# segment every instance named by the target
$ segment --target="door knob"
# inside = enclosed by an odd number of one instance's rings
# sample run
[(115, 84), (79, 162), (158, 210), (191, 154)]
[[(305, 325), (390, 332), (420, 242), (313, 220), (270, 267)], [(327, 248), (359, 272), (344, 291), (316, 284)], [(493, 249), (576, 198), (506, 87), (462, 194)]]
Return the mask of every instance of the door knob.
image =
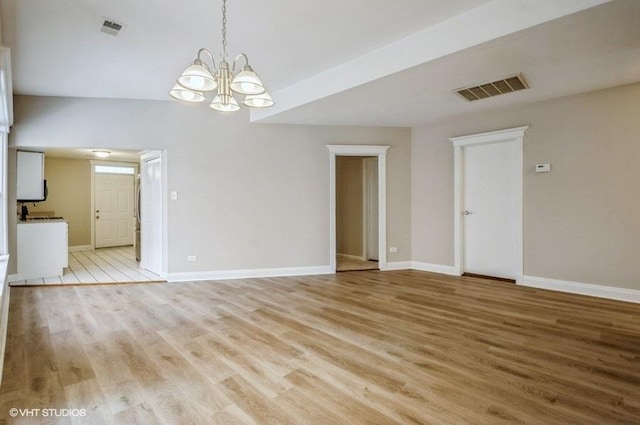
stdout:
[(473, 212), (466, 210), (465, 210), (463, 214), (466, 216), (467, 215), (473, 214)]

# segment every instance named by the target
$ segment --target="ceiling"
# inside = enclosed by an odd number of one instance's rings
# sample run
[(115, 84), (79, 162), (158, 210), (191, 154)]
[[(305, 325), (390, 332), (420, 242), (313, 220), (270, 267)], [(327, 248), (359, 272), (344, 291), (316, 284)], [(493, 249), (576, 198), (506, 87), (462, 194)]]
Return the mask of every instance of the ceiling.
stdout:
[[(636, 0), (401, 0), (394, 2), (375, 0), (270, 0), (228, 0), (228, 50), (231, 56), (244, 51), (278, 103), (274, 108), (252, 112), (252, 122), (392, 126), (419, 126), (450, 117), (640, 81), (640, 2)], [(177, 76), (193, 59), (200, 46), (219, 54), (221, 45), (221, 0), (183, 0), (178, 8), (173, 0), (115, 2), (110, 0), (0, 0), (4, 44), (12, 49), (14, 94), (29, 95), (169, 100), (167, 93)], [(532, 89), (471, 103), (460, 98), (451, 90), (504, 77), (519, 72), (524, 73)], [(115, 37), (98, 31), (105, 18), (126, 25), (120, 36)]]

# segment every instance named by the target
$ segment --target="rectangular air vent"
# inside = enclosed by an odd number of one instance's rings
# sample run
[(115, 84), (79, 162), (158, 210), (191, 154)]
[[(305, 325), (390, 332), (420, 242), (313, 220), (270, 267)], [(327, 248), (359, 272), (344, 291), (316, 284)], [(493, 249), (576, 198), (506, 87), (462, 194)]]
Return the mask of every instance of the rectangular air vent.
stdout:
[(468, 101), (473, 101), (521, 90), (530, 88), (527, 83), (523, 74), (519, 74), (494, 81), (478, 85), (454, 90), (461, 96)]
[(102, 25), (101, 23), (100, 31), (110, 35), (117, 36), (121, 33), (125, 26), (112, 20), (106, 19), (104, 19)]

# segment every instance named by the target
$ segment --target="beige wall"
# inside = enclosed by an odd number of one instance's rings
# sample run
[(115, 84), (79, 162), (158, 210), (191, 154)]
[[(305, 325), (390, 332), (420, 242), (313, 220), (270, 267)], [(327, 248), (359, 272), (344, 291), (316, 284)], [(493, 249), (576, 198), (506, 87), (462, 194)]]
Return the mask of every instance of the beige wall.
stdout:
[(47, 201), (27, 205), (30, 213), (45, 211), (51, 211), (57, 216), (61, 216), (68, 220), (69, 226), (69, 246), (91, 245), (91, 166), (89, 161), (85, 159), (72, 159), (60, 158), (45, 156), (45, 177), (47, 181), (48, 195)]
[[(414, 261), (446, 265), (453, 265), (453, 151), (449, 137), (528, 125), (524, 146), (524, 274), (531, 276), (636, 289), (640, 289), (640, 263), (638, 257), (640, 246), (640, 146), (637, 139), (640, 133), (640, 84), (626, 86), (547, 101), (505, 110), (467, 116), (434, 125), (412, 129), (412, 249)], [(552, 163), (552, 172), (544, 174), (535, 174), (535, 163)]]
[[(174, 102), (15, 96), (15, 123), (10, 136), (10, 143), (15, 146), (43, 147), (47, 146), (166, 150), (168, 191), (178, 191), (178, 201), (168, 201), (168, 224), (169, 272), (189, 272), (329, 265), (329, 159), (328, 144), (391, 145), (387, 155), (388, 225), (387, 239), (389, 246), (398, 246), (398, 253), (389, 253), (388, 262), (411, 260), (410, 205), (410, 129), (319, 126), (250, 124), (247, 111), (232, 115), (219, 115), (205, 107), (187, 106)], [(187, 255), (197, 255), (198, 262), (186, 262)]]
[(336, 253), (360, 257), (364, 257), (363, 245), (363, 157), (343, 157), (337, 156), (336, 161)]

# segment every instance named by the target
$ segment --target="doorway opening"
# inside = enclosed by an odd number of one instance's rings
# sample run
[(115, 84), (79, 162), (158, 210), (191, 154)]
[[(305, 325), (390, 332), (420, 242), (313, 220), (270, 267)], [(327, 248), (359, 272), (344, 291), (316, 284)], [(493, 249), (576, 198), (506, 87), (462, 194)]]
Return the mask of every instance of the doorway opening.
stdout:
[(336, 162), (336, 272), (349, 271), (378, 270), (378, 186), (377, 157), (337, 156)]
[[(14, 281), (23, 285), (105, 283), (162, 281), (166, 275), (166, 231), (165, 227), (166, 205), (162, 196), (147, 212), (160, 217), (161, 229), (155, 242), (158, 258), (153, 261), (154, 270), (143, 268), (136, 258), (135, 247), (142, 245), (135, 240), (136, 218), (136, 177), (140, 174), (142, 158), (150, 152), (113, 149), (51, 148), (34, 148), (45, 153), (44, 170), (49, 191), (47, 201), (30, 208), (30, 215), (42, 220), (48, 217), (64, 219), (68, 223), (67, 244), (68, 266), (64, 268), (64, 274), (59, 276), (46, 276), (28, 281)], [(166, 174), (162, 166), (156, 174), (160, 176), (160, 191), (163, 195), (166, 184)], [(106, 153), (108, 158), (97, 157), (96, 152)], [(164, 159), (164, 152), (153, 152)]]
[(333, 145), (329, 145), (330, 157), (330, 268), (332, 272), (352, 270), (375, 269), (384, 270), (386, 266), (386, 152), (389, 146)]

